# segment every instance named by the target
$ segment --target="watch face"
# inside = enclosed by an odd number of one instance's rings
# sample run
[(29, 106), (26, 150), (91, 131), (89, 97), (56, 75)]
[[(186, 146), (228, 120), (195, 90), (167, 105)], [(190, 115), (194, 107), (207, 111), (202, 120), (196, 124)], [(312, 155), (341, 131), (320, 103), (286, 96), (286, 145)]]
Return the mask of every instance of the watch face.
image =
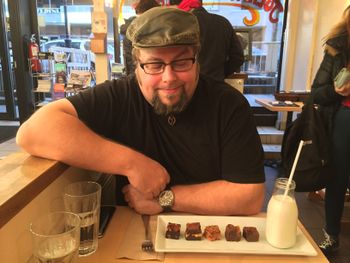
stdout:
[(173, 205), (174, 199), (174, 195), (172, 191), (170, 190), (164, 190), (166, 191), (162, 191), (159, 196), (159, 202), (160, 206), (165, 207), (171, 207)]

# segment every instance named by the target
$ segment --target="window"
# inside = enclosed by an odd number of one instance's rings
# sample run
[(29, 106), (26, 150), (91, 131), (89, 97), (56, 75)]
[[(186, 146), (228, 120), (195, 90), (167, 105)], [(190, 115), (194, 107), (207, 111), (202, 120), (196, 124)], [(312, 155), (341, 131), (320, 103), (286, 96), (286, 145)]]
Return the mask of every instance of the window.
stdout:
[[(40, 43), (41, 51), (50, 51), (50, 49), (59, 47), (77, 49), (84, 51), (89, 51), (92, 64), (92, 67), (95, 61), (95, 55), (90, 50), (91, 24), (91, 14), (93, 10), (93, 0), (42, 0), (37, 2), (37, 9), (40, 39)], [(113, 32), (112, 17), (113, 8), (106, 8), (106, 12), (109, 20), (107, 40), (108, 39), (107, 52), (110, 62), (114, 62)]]
[(203, 6), (209, 12), (223, 16), (227, 18), (235, 29), (241, 32), (247, 30), (251, 39), (251, 55), (249, 60), (245, 62), (240, 71), (248, 74), (248, 78), (245, 83), (244, 93), (274, 93), (277, 89), (277, 81), (278, 75), (281, 44), (285, 0), (260, 1), (244, 0), (231, 1), (217, 0), (218, 1), (203, 0)]

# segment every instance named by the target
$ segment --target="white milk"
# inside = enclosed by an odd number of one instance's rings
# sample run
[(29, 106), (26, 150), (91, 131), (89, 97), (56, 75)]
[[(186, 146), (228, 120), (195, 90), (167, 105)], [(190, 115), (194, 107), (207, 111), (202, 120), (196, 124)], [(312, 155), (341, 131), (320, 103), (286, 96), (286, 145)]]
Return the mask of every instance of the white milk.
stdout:
[(273, 246), (279, 248), (288, 248), (294, 246), (296, 239), (298, 212), (297, 206), (294, 198), (288, 195), (283, 198), (283, 194), (279, 194), (272, 196), (268, 204), (267, 212), (266, 225), (266, 238), (269, 243)]

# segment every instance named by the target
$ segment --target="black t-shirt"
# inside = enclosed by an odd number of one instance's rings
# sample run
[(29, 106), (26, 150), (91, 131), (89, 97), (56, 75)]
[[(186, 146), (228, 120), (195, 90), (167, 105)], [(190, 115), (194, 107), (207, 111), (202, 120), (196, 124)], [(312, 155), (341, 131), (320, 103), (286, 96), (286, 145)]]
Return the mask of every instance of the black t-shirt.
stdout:
[[(146, 155), (162, 164), (167, 170), (171, 177), (171, 185), (200, 183), (223, 179), (231, 182), (242, 183), (261, 183), (265, 181), (263, 165), (263, 152), (250, 107), (243, 95), (223, 82), (216, 82), (211, 79), (200, 76), (197, 88), (186, 109), (181, 113), (175, 115), (176, 121), (172, 127), (168, 122), (168, 116), (157, 115), (150, 104), (146, 101), (141, 92), (134, 75), (120, 79), (106, 82), (68, 99), (74, 106), (80, 119), (88, 126), (98, 134), (132, 148)], [(118, 189), (127, 183), (126, 177), (119, 178)]]

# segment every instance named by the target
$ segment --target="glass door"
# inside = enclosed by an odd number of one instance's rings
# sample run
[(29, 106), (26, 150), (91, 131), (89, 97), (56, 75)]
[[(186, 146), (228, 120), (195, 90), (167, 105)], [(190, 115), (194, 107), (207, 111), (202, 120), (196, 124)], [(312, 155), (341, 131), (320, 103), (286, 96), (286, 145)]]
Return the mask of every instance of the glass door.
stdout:
[(11, 35), (9, 19), (10, 18), (8, 8), (8, 0), (1, 0), (0, 11), (0, 17), (1, 21), (0, 26), (0, 120), (14, 120), (18, 118), (18, 115), (15, 106), (15, 86), (13, 74), (13, 63), (12, 50)]

